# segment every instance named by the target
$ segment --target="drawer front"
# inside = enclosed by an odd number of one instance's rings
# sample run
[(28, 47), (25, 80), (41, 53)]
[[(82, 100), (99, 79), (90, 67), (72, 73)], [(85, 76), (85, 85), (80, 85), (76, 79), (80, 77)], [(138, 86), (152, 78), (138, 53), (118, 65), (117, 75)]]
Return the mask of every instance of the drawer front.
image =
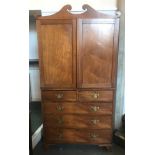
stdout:
[(112, 102), (113, 100), (113, 91), (79, 91), (78, 94), (78, 100), (81, 101), (87, 101), (85, 102), (93, 101), (103, 101), (107, 102), (105, 101), (110, 102), (108, 101)]
[(84, 103), (68, 102), (44, 102), (44, 112), (47, 114), (53, 113), (56, 114), (68, 114), (66, 113), (75, 114), (89, 114), (93, 115), (100, 114), (112, 114), (112, 103)]
[(111, 143), (112, 139), (112, 131), (110, 130), (89, 130), (71, 129), (46, 129), (45, 136), (46, 141), (49, 143), (67, 143), (65, 142), (72, 143), (86, 143), (98, 144), (103, 143), (101, 144), (107, 143), (105, 144)]
[(43, 101), (58, 101), (56, 102), (61, 101), (76, 101), (77, 95), (76, 96), (76, 91), (42, 91), (42, 97)]
[(49, 127), (53, 127), (70, 128), (85, 128), (90, 129), (88, 128), (95, 129), (112, 129), (112, 116), (106, 115), (96, 116), (78, 115), (45, 115), (44, 118), (44, 125)]

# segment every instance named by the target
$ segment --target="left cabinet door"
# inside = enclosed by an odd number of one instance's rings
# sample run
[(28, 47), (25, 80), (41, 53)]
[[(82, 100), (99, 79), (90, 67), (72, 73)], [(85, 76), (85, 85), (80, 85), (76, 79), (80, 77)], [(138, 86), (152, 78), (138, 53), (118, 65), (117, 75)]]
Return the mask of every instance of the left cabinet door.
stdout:
[(38, 44), (39, 42), (39, 60), (41, 79), (41, 87), (46, 87), (63, 89), (68, 88), (76, 88), (76, 20), (69, 20), (65, 19), (63, 20), (59, 19), (55, 20), (56, 19), (44, 20), (46, 19), (42, 20), (37, 20)]

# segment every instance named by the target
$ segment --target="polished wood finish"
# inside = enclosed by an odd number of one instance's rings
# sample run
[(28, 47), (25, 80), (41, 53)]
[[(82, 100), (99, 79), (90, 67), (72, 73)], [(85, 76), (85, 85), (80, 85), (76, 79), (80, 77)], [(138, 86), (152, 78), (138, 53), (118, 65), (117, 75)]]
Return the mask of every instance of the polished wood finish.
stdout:
[(83, 13), (77, 14), (72, 14), (70, 5), (66, 5), (58, 13), (48, 16), (37, 16), (37, 23), (38, 41), (39, 49), (39, 59), (40, 73), (42, 97), (42, 103), (43, 121), (44, 145), (47, 149), (47, 145), (58, 143), (78, 143), (97, 144), (101, 146), (111, 146), (112, 142), (113, 116), (114, 106), (115, 102), (116, 86), (118, 47), (119, 19), (120, 14), (115, 11), (100, 13), (87, 5), (83, 5)]
[(112, 137), (112, 131), (110, 130), (94, 130), (86, 129), (88, 130), (74, 129), (62, 129), (58, 128), (60, 129), (55, 129), (47, 130), (46, 135), (46, 140), (50, 143), (79, 143), (96, 144), (104, 144), (111, 143)]
[[(76, 102), (44, 102), (44, 113), (47, 114), (82, 114), (97, 115), (95, 114), (100, 115), (112, 115), (112, 103), (98, 103), (100, 102), (95, 103), (91, 102), (92, 103), (88, 102), (82, 102), (84, 103)], [(96, 111), (94, 111), (96, 106), (100, 108), (96, 108)]]
[[(76, 86), (76, 56), (76, 42), (75, 44), (76, 36), (76, 21), (74, 20), (53, 20), (47, 21), (49, 20), (45, 20), (41, 21), (38, 22), (40, 22), (38, 30), (40, 43), (41, 47), (40, 58), (41, 56), (40, 62), (40, 66), (42, 74), (41, 77), (42, 84), (41, 87), (63, 88), (75, 88)], [(57, 46), (57, 45), (61, 45), (62, 46)]]
[(54, 115), (50, 114), (52, 115), (45, 115), (44, 119), (45, 119), (44, 125), (49, 127), (58, 128), (79, 128), (96, 129), (111, 129), (112, 127), (112, 119), (111, 115), (100, 116), (96, 116), (80, 115), (80, 118), (79, 115), (61, 115)]
[(102, 101), (109, 102), (107, 101), (112, 102), (113, 98), (113, 91), (79, 91), (78, 94), (78, 100), (81, 101), (85, 101), (83, 102), (90, 101), (94, 101), (92, 102), (97, 101)]
[(78, 83), (78, 87), (87, 88), (95, 88), (112, 87), (112, 82), (113, 76), (112, 74), (113, 62), (115, 62), (115, 57), (113, 57), (113, 49), (114, 43), (113, 45), (114, 31), (114, 22), (113, 20), (97, 19), (79, 19), (78, 22), (78, 31), (77, 35), (78, 39), (78, 61), (78, 76), (79, 74)]
[(76, 101), (77, 100), (77, 96), (76, 93), (77, 95), (76, 91), (42, 91), (42, 100), (45, 101)]

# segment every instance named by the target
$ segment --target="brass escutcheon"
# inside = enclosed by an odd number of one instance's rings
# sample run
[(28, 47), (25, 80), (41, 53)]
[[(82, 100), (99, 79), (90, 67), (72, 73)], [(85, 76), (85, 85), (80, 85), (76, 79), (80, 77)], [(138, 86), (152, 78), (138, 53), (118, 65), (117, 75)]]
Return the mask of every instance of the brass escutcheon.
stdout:
[(63, 94), (61, 93), (57, 94), (56, 95), (57, 99), (62, 99), (63, 98)]

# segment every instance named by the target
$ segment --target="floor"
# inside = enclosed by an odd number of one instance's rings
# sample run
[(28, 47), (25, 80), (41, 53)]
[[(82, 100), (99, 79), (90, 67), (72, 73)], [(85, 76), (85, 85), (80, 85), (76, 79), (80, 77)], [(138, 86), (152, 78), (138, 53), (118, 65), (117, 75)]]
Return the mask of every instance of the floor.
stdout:
[(104, 150), (101, 148), (95, 145), (85, 145), (77, 144), (79, 145), (75, 144), (63, 144), (50, 146), (47, 151), (44, 151), (43, 146), (41, 141), (35, 148), (34, 150), (34, 154), (32, 155), (125, 155), (125, 150), (121, 147), (115, 144), (113, 144), (112, 151), (108, 151)]
[(31, 105), (31, 131), (32, 131), (31, 135), (33, 135), (33, 134), (38, 128), (38, 126), (39, 128), (42, 123), (41, 107), (41, 103), (39, 102), (32, 102), (30, 103)]

